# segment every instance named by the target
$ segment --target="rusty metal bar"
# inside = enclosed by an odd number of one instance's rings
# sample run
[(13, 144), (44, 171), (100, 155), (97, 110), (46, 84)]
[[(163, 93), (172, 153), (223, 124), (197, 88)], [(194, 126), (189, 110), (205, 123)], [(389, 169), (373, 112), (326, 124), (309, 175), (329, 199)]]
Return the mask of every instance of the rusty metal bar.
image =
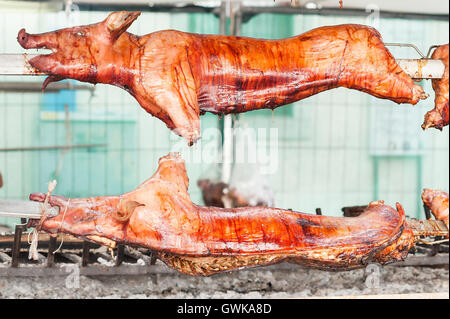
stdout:
[(157, 258), (155, 254), (151, 253), (150, 254), (150, 259), (151, 257), (150, 261), (150, 265), (155, 265), (157, 260)]
[(433, 256), (410, 256), (404, 261), (392, 264), (390, 265), (395, 266), (427, 266), (448, 265), (449, 263), (449, 258), (448, 254), (437, 254)]
[[(38, 93), (42, 92), (42, 83), (38, 82), (0, 82), (0, 91), (14, 92), (27, 93)], [(53, 83), (48, 86), (45, 90), (46, 93), (60, 92), (62, 90), (85, 90), (94, 91), (95, 87), (92, 85), (75, 85), (70, 82), (56, 82), (58, 83)]]
[(104, 147), (108, 146), (106, 145), (108, 144), (78, 144), (76, 145), (62, 145), (40, 146), (20, 147), (4, 148), (0, 148), (0, 152), (25, 151), (32, 151), (51, 150), (68, 149), (83, 148)]
[(124, 256), (124, 247), (123, 245), (119, 245), (117, 249), (117, 254), (115, 262), (115, 266), (120, 266), (122, 264)]
[(24, 229), (23, 225), (16, 225), (15, 229), (13, 246), (12, 251), (12, 256), (11, 267), (18, 267), (19, 264), (20, 250), (22, 233)]
[(432, 219), (431, 210), (428, 206), (424, 204), (425, 205), (423, 205), (426, 218), (428, 220)]
[(83, 243), (82, 252), (82, 259), (81, 266), (83, 267), (87, 267), (89, 262), (89, 256), (90, 244), (88, 241), (84, 241)]
[(47, 260), (47, 267), (53, 267), (54, 263), (54, 252), (56, 248), (57, 239), (54, 237), (50, 237), (49, 242)]

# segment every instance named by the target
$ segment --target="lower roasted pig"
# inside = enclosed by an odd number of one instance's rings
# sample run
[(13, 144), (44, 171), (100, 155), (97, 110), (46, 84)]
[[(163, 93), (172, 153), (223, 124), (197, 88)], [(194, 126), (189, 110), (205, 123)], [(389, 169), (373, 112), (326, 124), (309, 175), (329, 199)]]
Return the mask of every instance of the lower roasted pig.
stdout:
[[(396, 210), (386, 205), (382, 201), (372, 202), (361, 216), (353, 218), (318, 216), (280, 209), (264, 207), (249, 207), (230, 209), (198, 206), (191, 202), (188, 192), (188, 182), (184, 162), (178, 154), (171, 154), (160, 159), (158, 171), (135, 190), (121, 195), (71, 199), (52, 195), (48, 198), (51, 205), (59, 207), (59, 215), (47, 216), (38, 227), (52, 234), (67, 233), (112, 247), (117, 243), (134, 245), (149, 248), (167, 265), (183, 273), (194, 275), (208, 275), (224, 271), (287, 261), (314, 268), (333, 270), (344, 270), (362, 267), (371, 262), (385, 264), (405, 258), (414, 242), (414, 235), (405, 222), (405, 214), (399, 203)], [(29, 199), (42, 202), (48, 195), (41, 193), (31, 194)]]

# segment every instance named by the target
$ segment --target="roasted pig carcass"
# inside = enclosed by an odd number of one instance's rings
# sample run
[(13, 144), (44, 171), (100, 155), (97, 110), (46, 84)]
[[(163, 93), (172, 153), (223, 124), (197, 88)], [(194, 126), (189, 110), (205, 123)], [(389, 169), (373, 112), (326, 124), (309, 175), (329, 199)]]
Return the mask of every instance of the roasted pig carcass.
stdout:
[(421, 128), (426, 129), (432, 127), (442, 130), (443, 127), (449, 125), (449, 43), (438, 47), (433, 53), (431, 59), (439, 59), (443, 61), (445, 66), (444, 76), (440, 79), (432, 79), (432, 85), (435, 92), (435, 108), (432, 110), (426, 113), (424, 121)]
[[(198, 206), (191, 202), (188, 192), (188, 182), (184, 162), (178, 154), (171, 154), (160, 159), (158, 171), (136, 189), (123, 195), (72, 199), (50, 195), (49, 204), (59, 207), (59, 214), (55, 216), (47, 215), (37, 227), (52, 234), (66, 233), (112, 247), (118, 243), (145, 247), (151, 250), (167, 265), (183, 273), (194, 275), (209, 275), (224, 271), (271, 264), (286, 261), (325, 270), (344, 270), (362, 267), (372, 262), (384, 264), (404, 259), (414, 242), (414, 235), (405, 222), (405, 214), (399, 203), (396, 210), (386, 205), (381, 201), (371, 203), (362, 215), (352, 218), (310, 215), (287, 210), (264, 207), (249, 207), (230, 209)], [(42, 202), (47, 194), (35, 193), (29, 199)]]
[(44, 87), (50, 82), (69, 78), (87, 82), (112, 84), (124, 89), (134, 96), (146, 111), (164, 121), (167, 126), (192, 144), (200, 137), (199, 115), (209, 112), (217, 114), (237, 113), (266, 108), (271, 109), (303, 99), (323, 91), (339, 87), (359, 90), (380, 98), (388, 99), (398, 103), (416, 104), (420, 99), (426, 98), (424, 91), (402, 70), (384, 44), (380, 35), (375, 29), (361, 25), (344, 25), (321, 27), (291, 38), (276, 40), (268, 40), (229, 36), (193, 34), (170, 30), (156, 32), (143, 36), (137, 36), (124, 31), (139, 17), (140, 12), (113, 12), (103, 22), (85, 26), (79, 26), (36, 35), (28, 34), (23, 28), (18, 35), (18, 42), (25, 49), (44, 48), (52, 50), (51, 54), (38, 56), (28, 60), (31, 66), (50, 75), (44, 83)]
[(440, 220), (444, 222), (449, 229), (449, 194), (440, 190), (424, 189), (422, 196), (422, 200), (425, 205), (429, 207), (436, 220)]

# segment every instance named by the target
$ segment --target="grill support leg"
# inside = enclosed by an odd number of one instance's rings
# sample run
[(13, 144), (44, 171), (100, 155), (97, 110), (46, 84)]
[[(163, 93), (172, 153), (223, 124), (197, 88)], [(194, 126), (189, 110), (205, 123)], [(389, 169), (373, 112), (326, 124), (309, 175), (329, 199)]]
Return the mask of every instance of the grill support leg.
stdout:
[(87, 267), (89, 262), (89, 252), (90, 246), (89, 248), (89, 243), (88, 241), (84, 241), (83, 243), (82, 256), (82, 261), (81, 263), (82, 267)]
[(56, 250), (57, 238), (54, 237), (50, 237), (49, 242), (47, 260), (47, 267), (52, 267), (54, 264), (54, 251)]
[(150, 265), (155, 265), (157, 260), (156, 255), (152, 253), (150, 253), (150, 259), (151, 257), (150, 261)]
[(16, 225), (15, 230), (13, 246), (12, 251), (12, 256), (11, 267), (18, 267), (19, 263), (20, 252), (21, 244), (21, 238), (24, 227), (23, 225)]
[(123, 245), (119, 245), (117, 250), (117, 254), (115, 262), (115, 266), (120, 266), (122, 264), (124, 256), (124, 247)]
[(424, 208), (425, 215), (427, 220), (432, 219), (430, 208), (424, 204), (423, 206)]

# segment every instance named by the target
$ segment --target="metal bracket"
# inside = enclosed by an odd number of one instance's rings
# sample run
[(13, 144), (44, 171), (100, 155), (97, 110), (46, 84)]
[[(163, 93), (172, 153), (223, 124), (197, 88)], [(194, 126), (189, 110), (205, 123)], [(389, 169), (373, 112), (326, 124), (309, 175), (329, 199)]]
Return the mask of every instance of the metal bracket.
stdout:
[(412, 44), (408, 43), (384, 43), (385, 46), (389, 46), (406, 47), (410, 47), (414, 49), (420, 55), (422, 59), (427, 59), (427, 56), (424, 55), (418, 48), (418, 47)]

